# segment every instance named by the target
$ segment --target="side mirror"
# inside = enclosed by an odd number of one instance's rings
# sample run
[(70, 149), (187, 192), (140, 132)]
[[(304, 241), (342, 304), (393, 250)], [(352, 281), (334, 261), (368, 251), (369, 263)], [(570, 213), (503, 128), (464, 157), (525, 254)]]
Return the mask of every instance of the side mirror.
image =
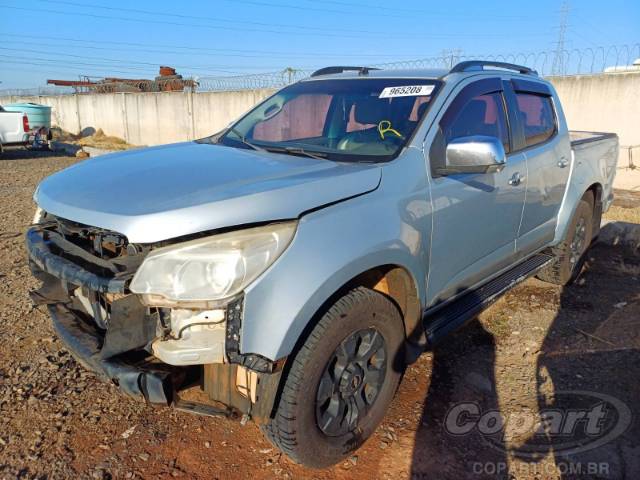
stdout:
[(445, 167), (438, 170), (439, 175), (445, 175), (461, 173), (489, 173), (498, 172), (502, 170), (506, 164), (506, 154), (502, 143), (497, 137), (477, 135), (456, 138), (450, 141), (446, 148), (446, 156)]

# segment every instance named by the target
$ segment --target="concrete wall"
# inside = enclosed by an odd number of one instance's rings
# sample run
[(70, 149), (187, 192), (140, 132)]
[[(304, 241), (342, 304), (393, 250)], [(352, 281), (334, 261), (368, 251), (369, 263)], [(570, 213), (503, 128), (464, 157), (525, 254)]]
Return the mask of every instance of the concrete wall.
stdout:
[(619, 136), (621, 148), (619, 166), (624, 167), (628, 166), (630, 149), (636, 166), (640, 166), (640, 73), (627, 73), (625, 74), (616, 74), (562, 77), (551, 78), (560, 98), (570, 130), (584, 130), (614, 132)]
[(129, 143), (136, 145), (154, 145), (194, 139), (215, 133), (265, 98), (273, 93), (273, 90), (262, 89), (232, 92), (208, 92), (192, 93), (188, 92), (95, 94), (50, 96), (18, 97), (0, 97), (0, 105), (16, 102), (32, 102), (52, 106), (52, 123), (71, 133), (77, 133), (86, 129), (102, 129), (105, 134), (125, 139)]
[[(0, 104), (22, 101), (31, 101), (52, 106), (53, 123), (66, 130), (75, 133), (87, 128), (101, 128), (106, 134), (122, 138), (134, 145), (153, 145), (193, 139), (217, 132), (261, 100), (271, 94), (273, 90), (263, 89), (259, 90), (228, 92), (123, 93), (28, 97), (0, 97)], [(550, 78), (560, 96), (570, 129), (617, 132), (623, 146), (638, 146), (634, 152), (637, 164), (640, 164), (640, 87), (640, 74), (635, 73)], [(628, 151), (622, 150), (620, 165), (627, 165)]]

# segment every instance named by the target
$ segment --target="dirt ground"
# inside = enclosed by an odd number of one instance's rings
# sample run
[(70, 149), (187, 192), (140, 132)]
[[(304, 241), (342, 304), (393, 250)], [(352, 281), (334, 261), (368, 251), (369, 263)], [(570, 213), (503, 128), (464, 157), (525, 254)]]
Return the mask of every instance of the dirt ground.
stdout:
[[(407, 370), (398, 394), (382, 426), (368, 442), (348, 460), (326, 471), (309, 471), (279, 454), (262, 436), (256, 426), (223, 419), (199, 417), (138, 404), (78, 365), (54, 334), (46, 313), (32, 307), (27, 292), (38, 285), (27, 269), (22, 237), (35, 211), (31, 196), (40, 179), (75, 162), (75, 158), (11, 152), (0, 160), (0, 478), (186, 478), (209, 479), (226, 478), (407, 479), (522, 478), (640, 478), (640, 424), (637, 407), (640, 390), (640, 258), (621, 249), (599, 245), (590, 250), (586, 271), (575, 285), (562, 289), (533, 279), (523, 283), (436, 350), (426, 354)], [(482, 412), (498, 411), (504, 418), (535, 417), (543, 409), (565, 412), (581, 408), (575, 393), (563, 402), (561, 393), (569, 391), (614, 398), (616, 420), (623, 428), (601, 445), (588, 451), (563, 450), (557, 438), (545, 445), (529, 431), (514, 429), (504, 442), (475, 430), (468, 433), (452, 432), (449, 422), (453, 407), (472, 404)], [(594, 441), (585, 437), (580, 447)]]

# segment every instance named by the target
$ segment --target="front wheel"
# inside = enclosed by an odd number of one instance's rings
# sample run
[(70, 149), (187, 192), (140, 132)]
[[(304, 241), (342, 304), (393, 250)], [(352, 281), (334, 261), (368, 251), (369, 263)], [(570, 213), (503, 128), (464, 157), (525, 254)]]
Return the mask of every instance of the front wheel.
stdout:
[(552, 250), (554, 261), (538, 273), (537, 277), (542, 280), (559, 285), (565, 285), (574, 281), (579, 275), (584, 263), (584, 255), (590, 245), (593, 236), (594, 214), (594, 199), (592, 193), (588, 192), (579, 202), (569, 227), (566, 239)]
[(372, 434), (383, 418), (399, 384), (404, 364), (403, 358), (404, 330), (402, 319), (396, 306), (382, 294), (366, 288), (355, 288), (337, 300), (322, 317), (293, 359), (273, 418), (262, 429), (271, 442), (298, 463), (315, 468), (323, 468), (339, 462), (360, 446)]

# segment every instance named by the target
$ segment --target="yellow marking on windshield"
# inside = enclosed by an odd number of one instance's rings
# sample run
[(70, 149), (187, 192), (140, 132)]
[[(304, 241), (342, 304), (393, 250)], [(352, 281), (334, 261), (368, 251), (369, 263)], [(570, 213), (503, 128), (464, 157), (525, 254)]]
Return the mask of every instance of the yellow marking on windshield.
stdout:
[(378, 127), (378, 131), (380, 135), (382, 140), (385, 140), (385, 134), (388, 133), (392, 133), (397, 136), (401, 138), (403, 138), (402, 134), (396, 130), (392, 128), (392, 123), (388, 120), (383, 120), (379, 122)]

